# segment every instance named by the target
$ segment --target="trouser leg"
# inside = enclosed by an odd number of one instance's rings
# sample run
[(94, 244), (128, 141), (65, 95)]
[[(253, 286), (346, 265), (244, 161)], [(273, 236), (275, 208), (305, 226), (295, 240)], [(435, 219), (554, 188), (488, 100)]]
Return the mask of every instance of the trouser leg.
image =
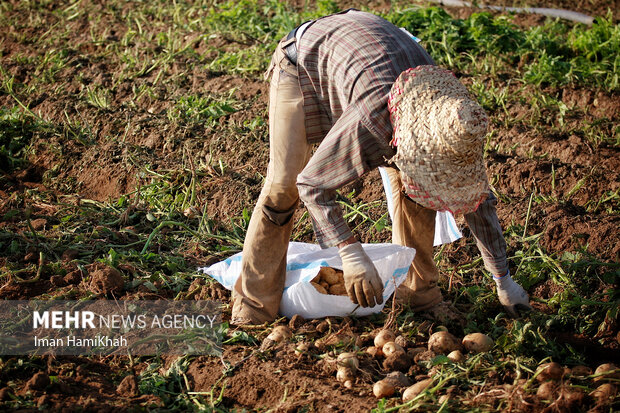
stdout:
[(433, 247), (435, 228), (436, 211), (425, 208), (407, 198), (403, 191), (403, 187), (399, 170), (390, 167), (386, 168), (391, 186), (393, 201), (393, 224), (392, 243), (415, 248), (416, 254), (405, 281), (398, 288), (395, 295), (397, 302), (408, 305), (415, 311), (421, 311), (432, 307), (442, 301), (442, 294), (437, 284), (439, 277), (439, 273), (433, 258)]
[(274, 54), (270, 68), (272, 72), (270, 91), (269, 118), (270, 142), (270, 157), (266, 180), (252, 215), (244, 243), (242, 258), (242, 272), (233, 289), (233, 322), (257, 324), (275, 319), (279, 308), (285, 280), (287, 248), (293, 225), (292, 216), (299, 202), (298, 192), (296, 186), (296, 178), (308, 161), (311, 149), (307, 142), (304, 123), (303, 100), (297, 77), (297, 70), (286, 58), (281, 50), (282, 41)]

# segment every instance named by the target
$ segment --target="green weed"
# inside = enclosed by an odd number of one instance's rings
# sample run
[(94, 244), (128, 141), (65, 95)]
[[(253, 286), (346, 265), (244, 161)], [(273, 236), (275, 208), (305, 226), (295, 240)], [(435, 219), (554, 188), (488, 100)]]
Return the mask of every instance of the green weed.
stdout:
[(6, 109), (0, 107), (0, 170), (6, 171), (10, 171), (24, 164), (26, 159), (33, 135), (37, 130), (43, 126), (37, 122), (33, 122), (22, 115), (21, 111), (16, 108)]
[(173, 121), (180, 121), (188, 124), (202, 122), (200, 123), (212, 124), (221, 117), (236, 111), (234, 107), (235, 103), (232, 99), (226, 98), (219, 100), (213, 97), (189, 96), (183, 96), (177, 102), (176, 106), (172, 110), (168, 112), (168, 118)]

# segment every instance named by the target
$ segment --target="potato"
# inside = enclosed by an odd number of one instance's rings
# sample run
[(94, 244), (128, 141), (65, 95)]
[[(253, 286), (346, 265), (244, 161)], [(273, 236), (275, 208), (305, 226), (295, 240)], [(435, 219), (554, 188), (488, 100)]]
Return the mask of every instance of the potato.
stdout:
[(399, 345), (404, 349), (405, 349), (411, 345), (411, 342), (405, 337), (401, 335), (398, 335), (394, 341), (394, 342)]
[(416, 357), (418, 354), (426, 352), (428, 350), (424, 347), (415, 347), (407, 350), (407, 353), (412, 359)]
[(592, 374), (592, 370), (590, 367), (583, 365), (579, 365), (574, 367), (571, 369), (571, 375), (575, 377), (584, 377), (588, 376)]
[(328, 290), (331, 295), (347, 296), (348, 295), (344, 284), (343, 283), (340, 283), (329, 286)]
[(460, 350), (454, 350), (447, 355), (448, 359), (449, 359), (453, 362), (457, 363), (462, 362), (465, 358), (463, 354)]
[(300, 342), (297, 346), (295, 350), (295, 353), (299, 355), (306, 353), (310, 350), (310, 344), (307, 342)]
[(345, 352), (338, 355), (337, 359), (337, 363), (339, 367), (345, 367), (350, 368), (354, 373), (359, 367), (359, 361), (355, 353)]
[(403, 393), (402, 397), (402, 401), (406, 403), (407, 402), (414, 399), (417, 396), (432, 384), (433, 380), (429, 378), (429, 379), (422, 380), (407, 388)]
[(339, 272), (341, 274), (343, 272), (330, 267), (321, 267), (319, 274), (324, 281), (331, 285), (337, 284), (343, 281), (342, 275), (339, 276)]
[(459, 349), (461, 345), (457, 337), (446, 331), (440, 331), (431, 335), (428, 342), (428, 349), (433, 352), (439, 354), (446, 354), (452, 351)]
[(563, 377), (564, 371), (563, 367), (559, 363), (555, 362), (548, 363), (544, 363), (537, 368), (536, 375), (536, 379), (540, 382), (548, 381), (552, 380), (556, 381), (561, 379)]
[(330, 286), (326, 281), (322, 280), (319, 283), (324, 289), (328, 291)]
[(379, 332), (376, 336), (374, 340), (375, 347), (380, 348), (382, 349), (384, 345), (388, 342), (392, 342), (394, 341), (396, 337), (394, 333), (390, 330), (384, 329)]
[(285, 338), (280, 331), (273, 331), (267, 336), (267, 340), (270, 340), (276, 343), (279, 343), (285, 340)]
[(386, 357), (396, 353), (400, 353), (404, 354), (405, 352), (403, 348), (399, 345), (392, 341), (385, 343), (382, 348), (383, 353)]
[(607, 381), (610, 379), (620, 379), (620, 370), (615, 364), (611, 363), (606, 363), (597, 367), (594, 374), (598, 376), (594, 378), (594, 382), (603, 381)]
[(487, 352), (491, 350), (494, 345), (494, 341), (488, 336), (484, 334), (480, 333), (472, 333), (465, 336), (462, 341), (463, 346), (469, 351), (474, 353)]
[(342, 382), (350, 381), (354, 380), (355, 376), (354, 372), (350, 368), (346, 367), (339, 367), (337, 371), (336, 377), (337, 381)]
[(536, 394), (540, 400), (554, 400), (557, 398), (558, 390), (557, 392), (558, 387), (556, 383), (552, 381), (548, 381), (541, 383), (538, 389)]
[(393, 382), (389, 380), (383, 379), (376, 382), (373, 386), (373, 393), (376, 398), (380, 398), (391, 397), (395, 392), (396, 388)]
[(344, 387), (348, 389), (351, 389), (353, 387), (353, 383), (352, 380), (348, 380), (344, 382)]
[(568, 411), (577, 411), (579, 407), (583, 405), (585, 397), (585, 393), (580, 389), (576, 387), (567, 385), (563, 385), (560, 390), (559, 398), (561, 399), (561, 406), (563, 410)]
[(448, 394), (444, 394), (439, 397), (438, 402), (441, 406), (442, 405), (450, 400), (450, 396)]
[(366, 351), (370, 356), (374, 358), (377, 357), (381, 357), (383, 354), (382, 349), (378, 348), (374, 346), (369, 346), (366, 350)]
[(310, 283), (319, 293), (328, 295), (328, 292), (323, 286), (318, 283), (311, 281)]
[(607, 402), (612, 400), (617, 394), (617, 390), (616, 386), (610, 383), (603, 383), (594, 390), (591, 394), (599, 403), (603, 404)]
[(278, 325), (273, 328), (272, 332), (279, 332), (286, 339), (290, 339), (293, 335), (292, 331), (291, 330), (288, 326), (282, 325)]

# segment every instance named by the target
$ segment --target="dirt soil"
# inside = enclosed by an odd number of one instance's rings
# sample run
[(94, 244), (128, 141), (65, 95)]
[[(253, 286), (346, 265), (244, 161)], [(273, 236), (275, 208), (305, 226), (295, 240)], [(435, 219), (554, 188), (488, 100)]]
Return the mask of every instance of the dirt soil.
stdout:
[[(190, 153), (195, 161), (207, 159), (215, 146), (227, 163), (224, 172), (215, 170), (199, 179), (199, 200), (213, 220), (226, 222), (246, 208), (251, 209), (261, 189), (259, 175), (265, 173), (268, 157), (268, 144), (262, 139), (238, 141), (234, 135), (218, 135), (218, 125), (190, 131), (169, 122), (164, 113), (175, 104), (168, 90), (156, 90), (157, 96), (139, 101), (139, 107), (124, 106), (134, 86), (129, 80), (114, 87), (109, 107), (123, 109), (101, 113), (74, 97), (80, 89), (75, 72), (94, 85), (110, 85), (109, 71), (116, 70), (104, 61), (90, 61), (86, 41), (88, 22), (77, 18), (68, 29), (84, 49), (75, 51), (74, 63), (57, 75), (67, 86), (62, 94), (35, 93), (29, 109), (54, 122), (76, 114), (90, 127), (88, 144), (52, 137), (46, 142), (39, 142), (27, 167), (6, 174), (0, 185), (0, 214), (20, 207), (19, 194), (30, 190), (51, 191), (55, 202), (34, 204), (29, 212), (34, 229), (46, 229), (56, 224), (57, 201), (78, 203), (81, 198), (102, 201), (114, 200), (141, 185), (138, 167), (128, 159), (137, 154), (154, 170), (164, 171), (180, 165)], [(618, 148), (604, 145), (594, 148), (582, 137), (570, 134), (556, 134), (518, 124), (511, 126), (494, 125), (487, 166), (491, 183), (510, 201), (500, 200), (498, 211), (501, 226), (521, 225), (531, 234), (542, 233), (542, 245), (548, 252), (584, 251), (605, 262), (620, 262), (620, 217), (602, 208), (588, 208), (590, 202), (620, 189), (620, 154)], [(257, 358), (250, 346), (239, 344), (226, 346), (222, 359), (199, 356), (191, 361), (185, 376), (194, 392), (210, 392), (224, 388), (220, 406), (242, 410), (270, 406), (276, 411), (364, 411), (378, 403), (371, 391), (372, 378), (360, 377), (353, 389), (346, 389), (334, 379), (335, 364), (296, 352), (293, 343), (283, 343), (269, 350), (269, 357)], [(20, 411), (36, 411), (38, 406), (64, 411), (125, 411), (165, 405), (165, 395), (140, 395), (136, 378), (147, 366), (147, 361), (137, 360), (129, 372), (122, 358), (46, 357), (42, 362), (15, 368), (16, 359), (3, 359), (0, 369), (0, 403), (9, 399), (8, 381), (22, 382), (18, 396), (30, 392), (36, 404)], [(244, 102), (242, 109), (220, 120), (243, 128), (245, 122), (267, 114), (268, 84), (262, 80), (196, 71), (178, 81), (179, 94), (226, 93), (235, 87), (234, 99)], [(39, 299), (58, 287), (85, 288), (84, 270), (98, 275), (92, 287), (104, 294), (134, 294), (148, 299), (150, 291), (119, 292), (123, 284), (116, 271), (94, 263), (88, 268), (75, 266), (70, 249), (64, 264), (67, 276), (26, 284), (8, 284), (0, 288), (0, 299)], [(550, 90), (569, 107), (581, 108), (584, 116), (566, 122), (594, 122), (604, 117), (612, 125), (620, 122), (619, 94), (585, 89)], [(604, 339), (567, 334), (558, 338), (590, 353), (593, 363), (618, 361), (617, 325)], [(40, 53), (14, 38), (19, 28), (8, 27), (2, 35), (3, 67), (20, 82), (27, 84), (34, 75), (26, 65), (7, 59), (13, 55), (33, 56)], [(366, 320), (330, 319), (331, 331), (349, 331), (346, 339), (370, 346), (375, 326)], [(558, 6), (596, 15), (620, 10), (617, 0), (568, 2), (560, 0), (553, 2), (527, 2), (532, 6)], [(356, 201), (371, 202), (383, 197), (380, 176), (375, 171), (348, 189), (357, 189)], [(304, 320), (291, 326), (295, 332), (305, 331), (310, 337), (326, 335), (321, 320)], [(230, 294), (221, 287), (202, 285), (194, 298), (229, 300)], [(26, 227), (23, 214), (1, 221), (0, 228), (24, 231)], [(540, 406), (532, 395), (524, 394), (515, 410), (537, 411)], [(381, 375), (381, 362), (369, 355), (360, 359), (366, 371)], [(543, 284), (530, 288), (530, 296), (548, 298), (558, 292)], [(38, 262), (38, 254), (24, 250), (21, 260), (25, 268)], [(541, 206), (529, 203), (532, 192), (556, 200)], [(6, 93), (0, 93), (0, 107), (13, 107), (16, 103)], [(506, 390), (502, 395), (513, 394), (506, 387), (515, 377), (500, 377), (495, 382)], [(121, 36), (122, 24), (109, 21), (110, 36)], [(527, 107), (507, 107), (511, 117), (525, 116)], [(518, 21), (524, 25), (540, 24), (540, 18), (522, 15)], [(31, 37), (43, 36), (50, 22), (26, 34)], [(192, 257), (196, 265), (213, 263), (214, 257)], [(51, 174), (66, 185), (54, 188), (47, 178)], [(124, 143), (107, 139), (112, 135), (122, 135), (126, 131)], [(144, 76), (139, 82), (153, 82), (156, 72)], [(176, 62), (171, 70), (183, 70), (185, 62)], [(427, 374), (412, 367), (411, 377)], [(386, 2), (368, 3), (370, 7), (386, 7)], [(132, 243), (131, 233), (116, 233)], [(34, 270), (21, 278), (35, 277)], [(303, 241), (313, 241), (310, 233)], [(423, 340), (410, 346), (426, 344)]]

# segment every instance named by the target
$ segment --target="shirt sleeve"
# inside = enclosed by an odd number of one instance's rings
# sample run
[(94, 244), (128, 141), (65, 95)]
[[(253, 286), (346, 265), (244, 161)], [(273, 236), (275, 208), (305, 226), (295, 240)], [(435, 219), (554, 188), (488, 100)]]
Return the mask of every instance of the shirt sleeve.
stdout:
[(477, 246), (481, 253), (486, 269), (494, 275), (504, 275), (508, 270), (508, 266), (506, 252), (506, 244), (496, 211), (497, 200), (491, 191), (486, 201), (481, 204), (476, 211), (465, 215), (465, 219), (473, 235), (476, 240)]
[(383, 151), (377, 139), (364, 125), (356, 108), (352, 106), (344, 111), (319, 146), (302, 172), (298, 175), (297, 184), (300, 198), (305, 205), (311, 217), (317, 240), (322, 248), (335, 246), (351, 237), (352, 233), (344, 219), (342, 209), (336, 202), (337, 190), (347, 184), (357, 179), (373, 168), (383, 163)]

